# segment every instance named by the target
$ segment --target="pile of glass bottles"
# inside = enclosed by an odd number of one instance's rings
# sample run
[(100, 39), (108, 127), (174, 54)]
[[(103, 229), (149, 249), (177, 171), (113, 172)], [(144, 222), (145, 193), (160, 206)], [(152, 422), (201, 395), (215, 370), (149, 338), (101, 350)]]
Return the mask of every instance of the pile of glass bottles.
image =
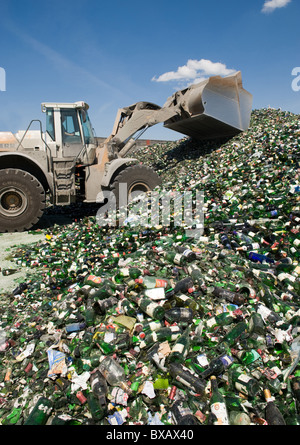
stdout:
[(2, 424), (204, 425), (211, 424), (252, 425), (299, 424), (300, 390), (300, 370), (298, 364), (300, 356), (299, 205), (299, 154), (300, 128), (299, 117), (275, 109), (254, 111), (250, 130), (229, 141), (198, 143), (188, 140), (150, 147), (137, 153), (143, 162), (155, 167), (164, 179), (164, 187), (183, 193), (187, 189), (204, 191), (204, 230), (200, 237), (191, 237), (186, 227), (172, 224), (143, 227), (134, 219), (124, 225), (99, 227), (96, 217), (84, 218), (65, 226), (56, 225), (45, 231), (45, 240), (29, 247), (21, 246), (13, 253), (15, 264), (29, 266), (32, 272), (27, 281), (2, 295), (0, 334), (0, 418)]

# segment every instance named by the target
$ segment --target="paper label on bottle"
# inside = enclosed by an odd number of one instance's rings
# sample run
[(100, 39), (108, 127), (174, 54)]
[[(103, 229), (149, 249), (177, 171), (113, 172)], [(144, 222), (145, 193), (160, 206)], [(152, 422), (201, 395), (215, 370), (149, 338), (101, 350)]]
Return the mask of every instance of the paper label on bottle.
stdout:
[(279, 274), (278, 275), (277, 277), (279, 281), (282, 281), (287, 278), (287, 274), (284, 272), (283, 272)]
[(265, 306), (261, 305), (260, 305), (257, 311), (262, 317), (264, 320), (270, 315), (271, 311), (270, 309)]
[(228, 425), (229, 423), (228, 414), (227, 416), (227, 411), (225, 403), (220, 402), (216, 402), (211, 405), (211, 411), (217, 418), (217, 419), (214, 423), (214, 424), (219, 425)]
[(209, 362), (207, 358), (206, 354), (201, 354), (197, 356), (197, 362), (201, 365), (199, 366), (205, 367), (209, 365)]
[(186, 302), (184, 301), (191, 299), (189, 297), (183, 294), (180, 294), (179, 297), (181, 301)]
[(182, 383), (190, 388), (193, 388), (193, 386), (186, 380), (178, 375), (176, 376), (176, 380)]
[(233, 358), (227, 355), (225, 355), (221, 357), (220, 358), (225, 367), (227, 367), (233, 363)]
[(172, 350), (172, 354), (174, 352), (183, 353), (184, 349), (184, 345), (179, 343), (178, 343), (176, 344), (175, 344)]
[(148, 297), (153, 300), (158, 300), (165, 299), (165, 288), (163, 287), (157, 287), (159, 288), (150, 289), (146, 289), (144, 292), (144, 294)]
[(116, 411), (113, 415), (109, 415), (108, 418), (108, 420), (111, 425), (122, 425), (125, 421), (126, 416), (127, 418), (127, 413), (125, 413), (125, 409), (120, 412)]
[(96, 284), (100, 284), (102, 282), (102, 278), (94, 275), (89, 275), (87, 278), (88, 281), (91, 281)]
[(252, 378), (244, 374), (242, 374), (239, 376), (239, 380), (235, 383), (237, 390), (247, 395), (249, 395), (248, 394), (247, 384), (251, 379)]
[(53, 408), (42, 404), (38, 406), (38, 410), (43, 412), (45, 415), (49, 415), (51, 413), (52, 409)]
[(115, 386), (111, 392), (111, 396), (112, 396), (111, 402), (115, 403), (120, 405), (127, 406), (127, 401), (129, 397), (129, 396), (123, 389)]
[(109, 343), (113, 342), (114, 338), (115, 340), (115, 334), (112, 332), (106, 332), (104, 336), (103, 342), (104, 341), (105, 343)]
[(153, 317), (154, 312), (157, 307), (157, 304), (155, 303), (151, 303), (147, 305), (146, 312), (150, 317)]
[(175, 264), (180, 265), (181, 260), (182, 256), (181, 254), (177, 253), (174, 258), (174, 260), (173, 260)]
[(208, 327), (211, 327), (217, 324), (216, 319), (217, 318), (213, 317), (209, 319), (208, 319), (206, 323)]

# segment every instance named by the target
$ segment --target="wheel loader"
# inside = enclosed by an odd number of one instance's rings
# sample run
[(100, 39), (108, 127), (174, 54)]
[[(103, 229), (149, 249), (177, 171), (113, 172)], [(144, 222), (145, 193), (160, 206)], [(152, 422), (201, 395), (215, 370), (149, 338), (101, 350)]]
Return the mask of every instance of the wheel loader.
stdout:
[[(25, 131), (19, 131), (15, 134), (8, 132), (0, 132), (0, 232), (19, 232), (28, 230), (38, 222), (44, 211), (47, 194), (54, 206), (65, 206), (78, 201), (89, 203), (101, 202), (101, 194), (105, 190), (112, 190), (118, 199), (119, 184), (127, 184), (128, 196), (136, 191), (147, 192), (162, 184), (159, 175), (148, 167), (140, 164), (135, 158), (126, 156), (144, 131), (155, 124), (162, 123), (165, 127), (198, 140), (233, 136), (247, 129), (249, 125), (252, 105), (252, 95), (243, 88), (241, 73), (237, 72), (233, 75), (225, 77), (215, 76), (174, 93), (162, 107), (149, 102), (141, 102), (119, 109), (115, 121), (111, 135), (101, 144), (97, 142), (88, 113), (89, 106), (85, 102), (65, 103), (42, 103), (42, 110), (45, 114), (45, 132), (41, 120), (36, 119), (32, 120)], [(34, 122), (39, 130), (32, 129)]]

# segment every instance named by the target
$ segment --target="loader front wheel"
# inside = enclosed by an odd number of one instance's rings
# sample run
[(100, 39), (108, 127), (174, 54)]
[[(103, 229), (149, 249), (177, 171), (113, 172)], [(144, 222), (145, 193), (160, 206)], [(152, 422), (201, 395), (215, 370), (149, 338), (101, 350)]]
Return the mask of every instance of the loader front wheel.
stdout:
[(120, 194), (124, 188), (124, 192), (127, 193), (127, 198), (129, 201), (131, 196), (136, 192), (142, 192), (146, 193), (152, 190), (157, 186), (161, 185), (161, 179), (159, 175), (153, 170), (149, 167), (144, 165), (133, 165), (126, 168), (119, 173), (115, 179), (112, 185), (111, 189), (115, 195), (117, 204), (118, 206), (121, 202), (121, 198)]
[(28, 230), (37, 223), (42, 215), (45, 204), (45, 192), (43, 187), (37, 179), (26, 171), (15, 169), (0, 170), (0, 232), (22, 232)]

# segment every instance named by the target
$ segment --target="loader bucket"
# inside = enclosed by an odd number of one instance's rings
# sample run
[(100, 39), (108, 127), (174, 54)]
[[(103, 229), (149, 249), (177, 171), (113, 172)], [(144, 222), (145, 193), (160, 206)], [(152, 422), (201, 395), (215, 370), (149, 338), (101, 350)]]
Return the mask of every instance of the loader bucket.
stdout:
[(252, 107), (252, 95), (243, 88), (241, 73), (239, 72), (226, 77), (214, 76), (204, 81), (174, 93), (167, 101), (162, 109), (172, 108), (177, 108), (178, 113), (163, 123), (165, 127), (199, 140), (220, 138), (225, 137), (231, 137), (248, 129), (250, 122)]

